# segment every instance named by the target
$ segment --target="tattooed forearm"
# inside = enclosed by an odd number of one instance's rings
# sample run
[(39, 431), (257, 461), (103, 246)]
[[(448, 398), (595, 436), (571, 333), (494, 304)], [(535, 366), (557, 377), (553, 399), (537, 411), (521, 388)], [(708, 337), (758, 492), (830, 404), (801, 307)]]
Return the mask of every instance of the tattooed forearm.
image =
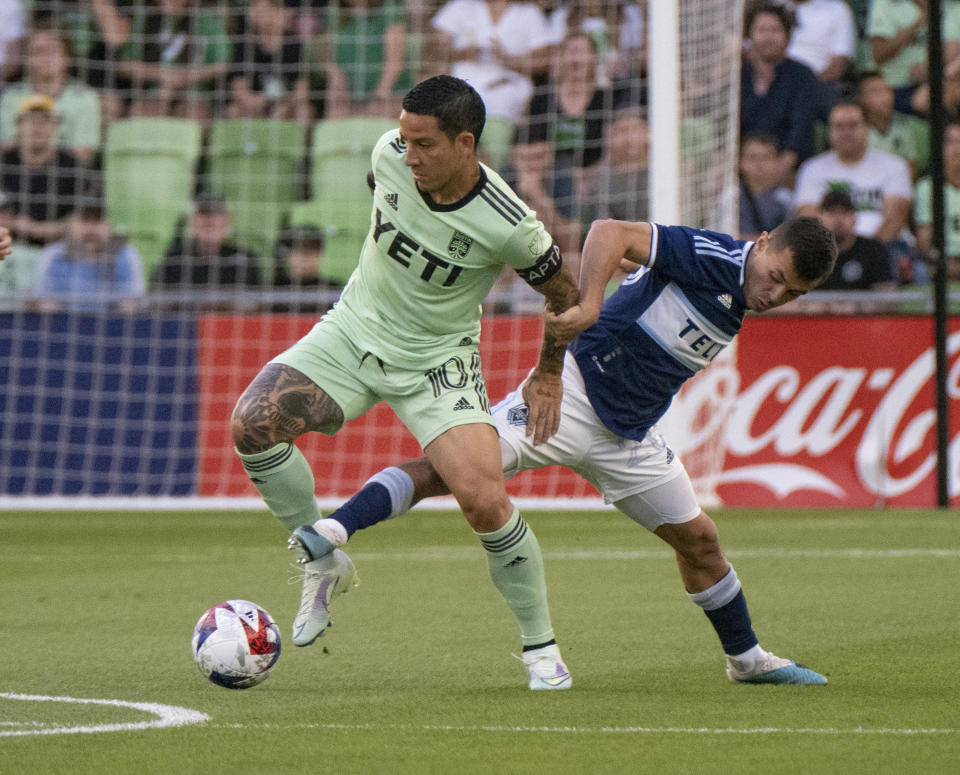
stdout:
[(231, 425), (235, 446), (241, 453), (249, 454), (267, 449), (279, 443), (292, 441), (305, 432), (342, 424), (343, 414), (339, 406), (322, 390), (302, 373), (289, 367), (274, 364), (266, 366), (241, 395), (234, 410)]

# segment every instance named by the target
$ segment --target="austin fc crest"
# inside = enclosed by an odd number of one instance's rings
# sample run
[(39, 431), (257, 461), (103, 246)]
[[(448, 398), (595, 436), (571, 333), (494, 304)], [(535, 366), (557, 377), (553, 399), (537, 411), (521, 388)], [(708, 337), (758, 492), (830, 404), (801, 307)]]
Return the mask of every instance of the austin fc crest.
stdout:
[(448, 246), (448, 252), (451, 258), (461, 260), (465, 259), (473, 243), (473, 239), (459, 231), (455, 231), (453, 236)]

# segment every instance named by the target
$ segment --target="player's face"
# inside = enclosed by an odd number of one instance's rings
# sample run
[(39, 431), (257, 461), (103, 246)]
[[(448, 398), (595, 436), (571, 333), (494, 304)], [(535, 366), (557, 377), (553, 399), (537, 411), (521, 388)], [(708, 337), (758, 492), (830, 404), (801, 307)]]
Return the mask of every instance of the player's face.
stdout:
[(407, 145), (405, 163), (411, 170), (418, 188), (422, 191), (436, 196), (458, 186), (461, 177), (476, 164), (471, 165), (472, 135), (465, 132), (453, 140), (440, 130), (436, 118), (402, 111), (400, 119), (400, 132)]
[(748, 308), (756, 312), (763, 312), (783, 305), (812, 290), (819, 284), (819, 280), (807, 281), (800, 278), (795, 271), (792, 250), (788, 248), (777, 251), (772, 249), (768, 235), (765, 231), (757, 240), (749, 255), (745, 269), (744, 294)]

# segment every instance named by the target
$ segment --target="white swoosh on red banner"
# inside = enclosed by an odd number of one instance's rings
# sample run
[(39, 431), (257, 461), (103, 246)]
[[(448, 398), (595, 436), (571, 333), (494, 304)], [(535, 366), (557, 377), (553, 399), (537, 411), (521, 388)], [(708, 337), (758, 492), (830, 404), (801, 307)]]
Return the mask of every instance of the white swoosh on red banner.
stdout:
[(844, 497), (844, 491), (832, 481), (815, 470), (798, 465), (776, 463), (748, 466), (723, 471), (714, 478), (714, 484), (743, 483), (753, 483), (767, 487), (780, 497), (784, 497), (796, 491), (805, 489), (822, 491), (839, 498)]

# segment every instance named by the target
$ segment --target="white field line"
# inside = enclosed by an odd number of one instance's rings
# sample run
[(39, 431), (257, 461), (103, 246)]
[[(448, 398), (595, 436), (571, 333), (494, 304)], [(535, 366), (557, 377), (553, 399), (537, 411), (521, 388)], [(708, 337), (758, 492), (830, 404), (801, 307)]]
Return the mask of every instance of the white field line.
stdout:
[(733, 728), (729, 727), (669, 727), (619, 726), (613, 727), (477, 725), (456, 725), (434, 724), (415, 725), (397, 724), (355, 724), (315, 723), (284, 725), (263, 723), (259, 724), (214, 724), (207, 727), (214, 729), (288, 729), (346, 731), (452, 732), (457, 733), (481, 732), (498, 733), (535, 733), (597, 735), (611, 734), (634, 735), (659, 735), (663, 734), (692, 735), (813, 735), (837, 736), (860, 735), (904, 736), (956, 735), (960, 730), (951, 728), (876, 728), (854, 727), (850, 728), (762, 727)]
[[(725, 554), (732, 557), (788, 559), (794, 558), (877, 559), (893, 559), (927, 557), (960, 558), (960, 549), (936, 549), (932, 548), (876, 549), (859, 548), (841, 549), (788, 549), (776, 547), (762, 547), (753, 549), (725, 549)], [(673, 553), (665, 549), (608, 549), (552, 550), (544, 548), (542, 553), (546, 560), (650, 560), (673, 559)], [(476, 555), (476, 548), (468, 546), (444, 547), (426, 547), (422, 549), (391, 552), (349, 552), (354, 560), (416, 559), (421, 560), (461, 560)]]
[(44, 735), (87, 734), (122, 731), (137, 731), (147, 729), (156, 729), (206, 723), (210, 717), (201, 712), (181, 707), (154, 703), (130, 702), (112, 699), (95, 699), (0, 692), (0, 700), (96, 705), (101, 705), (126, 708), (154, 715), (155, 719), (136, 722), (67, 726), (48, 726), (38, 722), (0, 722), (1, 727), (28, 727), (24, 728), (0, 729), (0, 737), (15, 737)]

